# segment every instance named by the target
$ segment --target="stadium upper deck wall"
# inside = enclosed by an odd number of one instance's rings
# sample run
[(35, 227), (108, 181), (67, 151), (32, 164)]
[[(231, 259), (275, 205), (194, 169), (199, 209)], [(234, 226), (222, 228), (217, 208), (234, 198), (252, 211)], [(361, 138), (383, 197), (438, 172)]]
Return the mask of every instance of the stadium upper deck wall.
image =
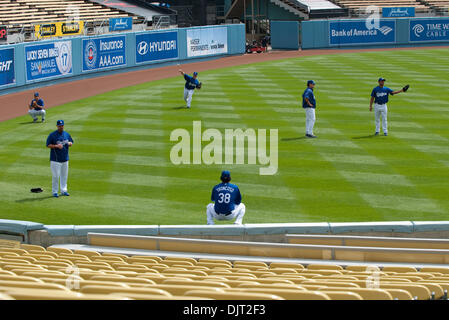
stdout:
[[(421, 17), (419, 18), (384, 18), (378, 20), (378, 25), (375, 25), (375, 20), (357, 19), (338, 19), (305, 21), (301, 22), (301, 29), (302, 49), (349, 48), (364, 48), (395, 47), (414, 46), (445, 45), (449, 44), (449, 17)], [(367, 24), (374, 27), (368, 30)]]
[(0, 46), (0, 95), (53, 84), (116, 73), (164, 66), (219, 58), (223, 56), (241, 54), (245, 53), (245, 29), (243, 24), (209, 26), (149, 31), (118, 33), (101, 35), (52, 39), (35, 42)]

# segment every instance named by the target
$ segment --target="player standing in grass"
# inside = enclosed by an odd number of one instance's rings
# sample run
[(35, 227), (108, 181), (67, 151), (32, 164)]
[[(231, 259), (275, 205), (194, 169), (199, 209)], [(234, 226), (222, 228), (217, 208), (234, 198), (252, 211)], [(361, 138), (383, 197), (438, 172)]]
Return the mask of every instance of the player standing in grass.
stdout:
[(246, 207), (241, 201), (242, 198), (238, 186), (234, 184), (229, 183), (231, 180), (230, 172), (226, 170), (222, 171), (221, 178), (222, 183), (213, 187), (211, 200), (215, 202), (207, 205), (207, 225), (214, 225), (214, 220), (229, 220), (236, 219), (234, 224), (240, 225), (242, 224), (242, 220), (245, 214)]
[(49, 134), (46, 144), (49, 149), (50, 147), (50, 160), (52, 176), (52, 193), (54, 197), (58, 197), (58, 184), (60, 187), (62, 197), (63, 196), (69, 196), (67, 189), (68, 168), (69, 154), (69, 147), (73, 145), (73, 140), (68, 132), (64, 131), (64, 120), (57, 120), (57, 130)]
[(312, 80), (307, 80), (307, 87), (302, 95), (303, 99), (303, 107), (305, 111), (306, 115), (306, 132), (305, 136), (309, 138), (317, 138), (313, 133), (313, 129), (315, 122), (316, 118), (315, 116), (316, 102), (313, 90), (315, 86), (315, 82)]
[(387, 119), (387, 108), (388, 96), (408, 91), (409, 85), (404, 86), (401, 90), (395, 91), (389, 88), (384, 86), (386, 79), (381, 77), (378, 80), (379, 85), (372, 90), (369, 108), (370, 113), (373, 109), (372, 105), (374, 101), (375, 125), (376, 129), (375, 136), (378, 136), (380, 131), (380, 119), (382, 116), (382, 128), (384, 133), (384, 137), (388, 135)]
[(191, 106), (192, 97), (195, 89), (201, 89), (202, 83), (197, 79), (198, 73), (196, 72), (193, 73), (193, 77), (185, 73), (180, 69), (179, 68), (179, 72), (183, 75), (186, 82), (185, 84), (184, 91), (184, 100), (185, 100), (187, 104), (187, 108), (190, 108)]

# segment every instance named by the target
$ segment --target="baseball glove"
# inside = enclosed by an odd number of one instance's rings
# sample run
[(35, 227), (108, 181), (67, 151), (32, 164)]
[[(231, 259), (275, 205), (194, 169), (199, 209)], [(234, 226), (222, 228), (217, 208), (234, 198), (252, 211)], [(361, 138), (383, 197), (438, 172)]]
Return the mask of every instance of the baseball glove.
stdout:
[(29, 190), (33, 193), (38, 193), (43, 192), (43, 189), (39, 187), (40, 188), (33, 188)]
[(403, 87), (403, 92), (406, 92), (409, 88), (410, 87), (407, 83), (407, 85)]
[(199, 83), (196, 88), (199, 89), (203, 88), (202, 87), (202, 82), (199, 82)]

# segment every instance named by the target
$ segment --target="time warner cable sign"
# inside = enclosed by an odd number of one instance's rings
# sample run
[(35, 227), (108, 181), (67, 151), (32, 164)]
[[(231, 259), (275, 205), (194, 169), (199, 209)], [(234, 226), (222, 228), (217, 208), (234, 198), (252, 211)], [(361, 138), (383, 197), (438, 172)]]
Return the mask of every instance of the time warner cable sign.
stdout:
[(14, 59), (14, 48), (9, 48), (5, 49), (1, 49), (0, 52), (0, 86), (11, 84), (15, 83)]
[(27, 81), (36, 80), (72, 74), (72, 50), (71, 41), (62, 41), (58, 42), (52, 42), (36, 45), (25, 46), (26, 74)]
[(439, 41), (449, 41), (449, 18), (441, 18), (439, 19), (414, 19), (410, 20), (409, 33), (409, 38), (410, 42)]
[(126, 65), (126, 41), (125, 36), (116, 36), (114, 37), (108, 37), (89, 39), (83, 40), (83, 71), (88, 71), (101, 69), (122, 66)]
[(364, 20), (347, 20), (329, 21), (329, 46), (362, 44), (374, 44), (395, 43), (395, 37), (396, 29), (394, 20), (383, 19), (379, 19), (377, 23), (371, 24)]
[(152, 33), (138, 34), (136, 36), (136, 63), (141, 63), (151, 61), (173, 59), (178, 57), (178, 42), (177, 38), (178, 34), (175, 30), (175, 32)]
[(210, 27), (208, 28), (196, 28), (187, 30), (187, 57), (193, 57), (220, 54), (228, 53), (227, 38), (227, 27)]

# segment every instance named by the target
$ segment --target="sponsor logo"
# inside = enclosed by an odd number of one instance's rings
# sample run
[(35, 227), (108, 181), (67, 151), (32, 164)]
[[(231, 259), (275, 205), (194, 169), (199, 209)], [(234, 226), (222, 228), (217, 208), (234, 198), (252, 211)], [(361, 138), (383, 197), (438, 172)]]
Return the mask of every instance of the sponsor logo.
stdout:
[(149, 50), (149, 47), (147, 43), (148, 42), (142, 41), (138, 44), (137, 49), (137, 51), (139, 55), (143, 55), (147, 54)]
[(7, 31), (6, 27), (0, 27), (0, 40), (7, 40)]
[(97, 49), (96, 45), (94, 41), (90, 40), (87, 44), (85, 48), (84, 57), (85, 62), (86, 66), (90, 69), (93, 69), (95, 66), (97, 58)]
[(69, 47), (67, 43), (63, 43), (60, 48), (58, 60), (59, 59), (60, 64), (59, 62), (58, 65), (60, 68), (61, 74), (66, 74), (70, 72), (71, 66), (71, 53)]
[(78, 34), (80, 31), (80, 26), (78, 22), (74, 22), (76, 23), (62, 23), (62, 34), (65, 35), (74, 34)]
[(416, 24), (412, 29), (416, 37), (420, 37), (422, 32), (424, 32), (424, 26), (420, 24)]
[(392, 28), (387, 26), (383, 26), (383, 27), (377, 29), (384, 35), (386, 35), (392, 31), (394, 30)]

